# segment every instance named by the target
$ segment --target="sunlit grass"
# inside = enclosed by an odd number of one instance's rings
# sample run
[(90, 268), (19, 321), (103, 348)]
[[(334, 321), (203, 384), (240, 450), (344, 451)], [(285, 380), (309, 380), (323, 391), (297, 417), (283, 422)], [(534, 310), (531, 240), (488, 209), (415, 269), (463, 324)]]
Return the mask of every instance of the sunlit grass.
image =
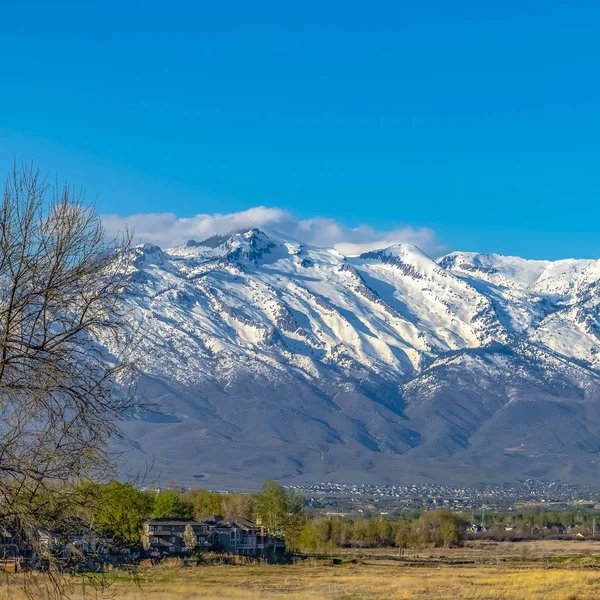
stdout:
[[(355, 564), (340, 566), (310, 566), (306, 564), (283, 566), (215, 566), (143, 573), (138, 585), (124, 577), (119, 577), (110, 590), (112, 597), (124, 600), (168, 600), (215, 599), (256, 600), (260, 598), (295, 600), (307, 599), (326, 600), (394, 599), (405, 600), (593, 600), (600, 598), (600, 572), (578, 568), (525, 568), (507, 565), (468, 567), (462, 566), (416, 567), (385, 563), (381, 564)], [(14, 600), (22, 599), (15, 587), (11, 586)], [(0, 588), (0, 598), (7, 597), (7, 587)], [(82, 594), (76, 593), (71, 596), (79, 599)]]

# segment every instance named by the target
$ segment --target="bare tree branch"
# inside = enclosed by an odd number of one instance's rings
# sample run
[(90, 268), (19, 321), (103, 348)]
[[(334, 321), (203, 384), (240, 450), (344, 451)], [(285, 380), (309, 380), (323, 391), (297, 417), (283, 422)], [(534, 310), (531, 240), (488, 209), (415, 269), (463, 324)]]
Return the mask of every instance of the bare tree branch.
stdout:
[[(33, 166), (15, 167), (5, 182), (0, 209), (0, 521), (17, 529), (20, 535), (35, 543), (37, 529), (55, 527), (61, 513), (57, 508), (77, 501), (77, 483), (82, 479), (100, 478), (110, 472), (111, 466), (106, 447), (107, 441), (117, 431), (118, 421), (136, 408), (135, 395), (122, 392), (133, 382), (133, 370), (128, 358), (132, 347), (125, 326), (121, 299), (128, 281), (131, 237), (127, 232), (117, 239), (107, 240), (95, 207), (85, 202), (85, 194), (68, 186), (48, 185)], [(51, 588), (58, 594), (62, 592), (57, 579)], [(48, 571), (57, 570), (48, 556)], [(109, 354), (106, 346), (119, 349)]]

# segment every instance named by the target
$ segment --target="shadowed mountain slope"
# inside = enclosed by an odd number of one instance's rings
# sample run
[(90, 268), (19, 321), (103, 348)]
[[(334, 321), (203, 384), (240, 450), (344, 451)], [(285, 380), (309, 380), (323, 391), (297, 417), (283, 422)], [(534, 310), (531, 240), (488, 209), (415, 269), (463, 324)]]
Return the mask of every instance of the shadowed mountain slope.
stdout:
[(210, 486), (250, 485), (266, 477), (288, 480), (403, 481), (500, 481), (530, 476), (588, 481), (597, 477), (600, 446), (599, 395), (600, 373), (600, 262), (591, 260), (531, 261), (513, 257), (456, 252), (434, 261), (414, 246), (398, 245), (348, 258), (334, 250), (307, 246), (273, 232), (253, 229), (165, 250), (149, 244), (136, 247), (132, 281), (126, 297), (132, 329), (140, 333), (137, 361), (141, 374), (138, 393), (157, 406), (124, 423), (124, 436), (117, 448), (127, 450), (124, 468), (136, 470), (153, 461), (162, 479), (191, 484), (200, 477)]

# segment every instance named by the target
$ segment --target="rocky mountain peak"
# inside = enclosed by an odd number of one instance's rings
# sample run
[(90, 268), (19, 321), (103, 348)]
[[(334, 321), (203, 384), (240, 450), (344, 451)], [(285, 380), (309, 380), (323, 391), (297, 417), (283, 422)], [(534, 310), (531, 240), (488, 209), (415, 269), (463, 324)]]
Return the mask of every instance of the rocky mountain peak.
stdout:
[[(160, 450), (160, 459), (180, 476), (200, 470), (209, 477), (226, 472), (234, 479), (248, 475), (264, 477), (265, 464), (275, 477), (325, 477), (328, 473), (347, 474), (354, 464), (367, 464), (376, 478), (411, 472), (413, 464), (435, 473), (435, 461), (480, 465), (483, 457), (500, 472), (552, 472), (559, 446), (579, 464), (586, 464), (592, 448), (600, 447), (600, 312), (600, 270), (596, 261), (534, 261), (491, 254), (452, 253), (435, 261), (413, 245), (401, 244), (345, 258), (336, 251), (304, 245), (275, 232), (252, 229), (214, 236), (163, 250), (149, 243), (135, 248), (137, 272), (126, 298), (132, 330), (142, 335), (137, 360), (142, 377), (140, 387), (147, 400), (162, 403), (164, 418), (145, 414), (127, 426), (138, 460)], [(527, 455), (513, 452), (523, 435), (528, 438)], [(579, 446), (571, 441), (573, 434), (584, 440)]]

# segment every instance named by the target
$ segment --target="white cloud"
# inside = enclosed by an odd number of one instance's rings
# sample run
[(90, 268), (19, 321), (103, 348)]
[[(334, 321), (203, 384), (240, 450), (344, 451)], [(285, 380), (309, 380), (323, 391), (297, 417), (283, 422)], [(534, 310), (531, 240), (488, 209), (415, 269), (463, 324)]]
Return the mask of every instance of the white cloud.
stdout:
[(411, 243), (433, 256), (439, 255), (446, 250), (436, 239), (431, 229), (402, 226), (387, 230), (377, 230), (365, 224), (355, 228), (348, 228), (336, 220), (318, 217), (301, 220), (286, 210), (259, 206), (235, 213), (223, 214), (201, 214), (187, 218), (178, 217), (172, 213), (154, 213), (123, 216), (113, 214), (103, 215), (102, 219), (107, 232), (113, 235), (127, 227), (134, 229), (136, 241), (151, 242), (163, 247), (175, 246), (190, 240), (202, 240), (214, 234), (224, 234), (235, 230), (263, 227), (280, 232), (307, 244), (325, 247), (334, 247), (347, 256), (397, 243)]

